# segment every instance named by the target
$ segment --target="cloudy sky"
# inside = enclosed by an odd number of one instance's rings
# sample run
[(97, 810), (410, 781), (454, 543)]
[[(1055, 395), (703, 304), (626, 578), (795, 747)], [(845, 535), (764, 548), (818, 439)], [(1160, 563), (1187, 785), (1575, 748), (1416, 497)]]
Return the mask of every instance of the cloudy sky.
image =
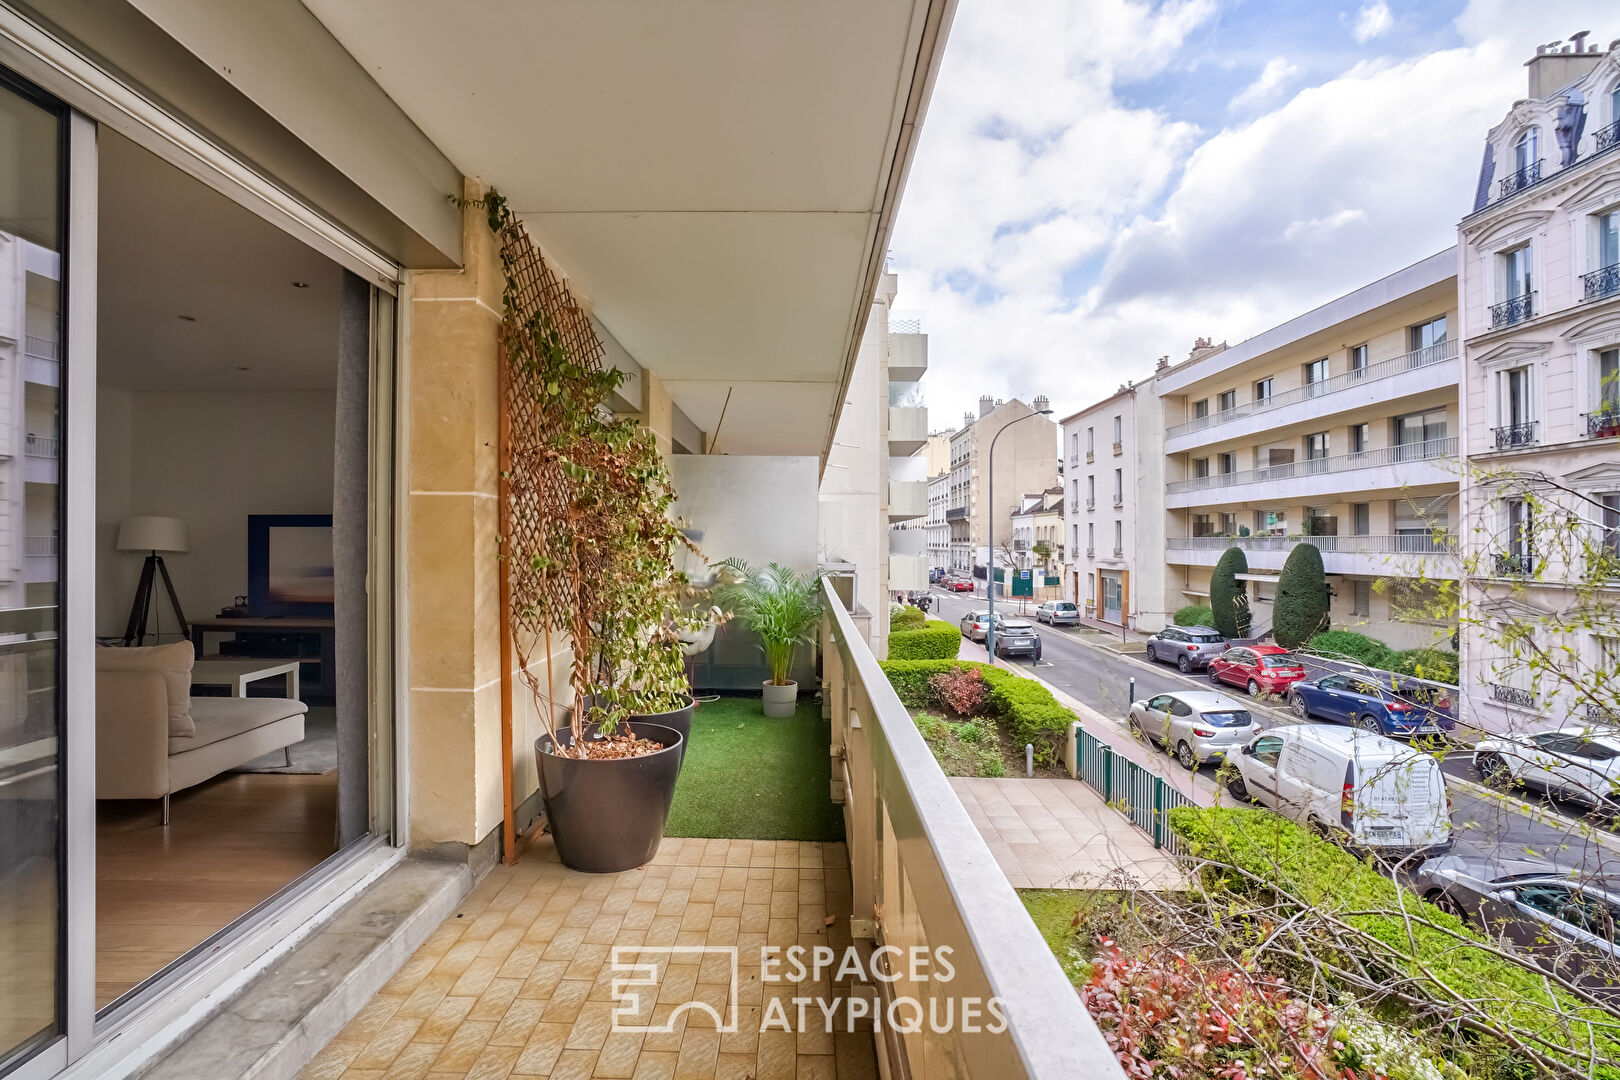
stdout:
[(1059, 418), (1152, 371), (1157, 356), (1183, 360), (1196, 336), (1233, 343), (1454, 243), (1456, 222), (1471, 204), (1485, 134), (1527, 90), (1523, 61), (1541, 44), (1587, 29), (1600, 46), (1620, 37), (1620, 4), (1607, 0), (961, 0), (893, 238), (891, 267), (900, 274), (896, 310), (921, 314), (931, 341), (927, 399), (936, 428), (958, 423), (980, 394), (1051, 397)]

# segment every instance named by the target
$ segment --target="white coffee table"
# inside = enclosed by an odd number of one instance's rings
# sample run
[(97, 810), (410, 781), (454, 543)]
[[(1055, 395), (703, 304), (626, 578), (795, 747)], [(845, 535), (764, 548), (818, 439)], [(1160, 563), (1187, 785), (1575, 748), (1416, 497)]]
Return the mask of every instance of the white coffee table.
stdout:
[(246, 659), (209, 659), (196, 661), (193, 666), (191, 680), (194, 685), (228, 686), (232, 697), (246, 698), (248, 683), (279, 676), (285, 679), (285, 697), (296, 700), (300, 699), (299, 672), (300, 661), (258, 660)]

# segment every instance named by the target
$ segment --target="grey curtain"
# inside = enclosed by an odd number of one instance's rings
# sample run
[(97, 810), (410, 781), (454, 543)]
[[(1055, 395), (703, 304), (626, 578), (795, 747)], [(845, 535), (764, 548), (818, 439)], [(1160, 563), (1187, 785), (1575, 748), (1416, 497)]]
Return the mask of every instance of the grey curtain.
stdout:
[(340, 846), (366, 834), (369, 826), (368, 649), (368, 608), (366, 587), (368, 540), (368, 483), (371, 287), (355, 274), (344, 272), (339, 317), (333, 500), (333, 547), (335, 582), (335, 693), (338, 776), (338, 837)]

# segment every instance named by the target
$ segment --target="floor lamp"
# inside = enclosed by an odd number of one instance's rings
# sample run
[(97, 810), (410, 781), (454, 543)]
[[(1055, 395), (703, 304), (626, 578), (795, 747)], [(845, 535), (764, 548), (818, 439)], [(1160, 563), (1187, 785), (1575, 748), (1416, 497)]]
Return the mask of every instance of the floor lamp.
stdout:
[(186, 552), (190, 549), (186, 521), (177, 518), (156, 516), (131, 516), (121, 522), (115, 547), (121, 551), (141, 551), (147, 553), (131, 609), (123, 640), (125, 646), (144, 644), (153, 602), (157, 575), (161, 575), (163, 585), (179, 623), (180, 632), (189, 639), (190, 630), (162, 556), (159, 552)]

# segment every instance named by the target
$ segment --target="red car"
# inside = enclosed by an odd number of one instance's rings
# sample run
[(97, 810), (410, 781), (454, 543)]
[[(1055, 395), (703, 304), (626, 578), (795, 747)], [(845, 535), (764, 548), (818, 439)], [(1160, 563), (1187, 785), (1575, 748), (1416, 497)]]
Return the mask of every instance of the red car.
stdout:
[(947, 583), (947, 587), (955, 592), (973, 592), (975, 587), (972, 579), (954, 579)]
[(1217, 684), (1223, 683), (1246, 688), (1251, 697), (1262, 693), (1284, 695), (1291, 686), (1307, 677), (1301, 662), (1282, 647), (1271, 645), (1235, 646), (1211, 660), (1208, 669), (1210, 681)]

